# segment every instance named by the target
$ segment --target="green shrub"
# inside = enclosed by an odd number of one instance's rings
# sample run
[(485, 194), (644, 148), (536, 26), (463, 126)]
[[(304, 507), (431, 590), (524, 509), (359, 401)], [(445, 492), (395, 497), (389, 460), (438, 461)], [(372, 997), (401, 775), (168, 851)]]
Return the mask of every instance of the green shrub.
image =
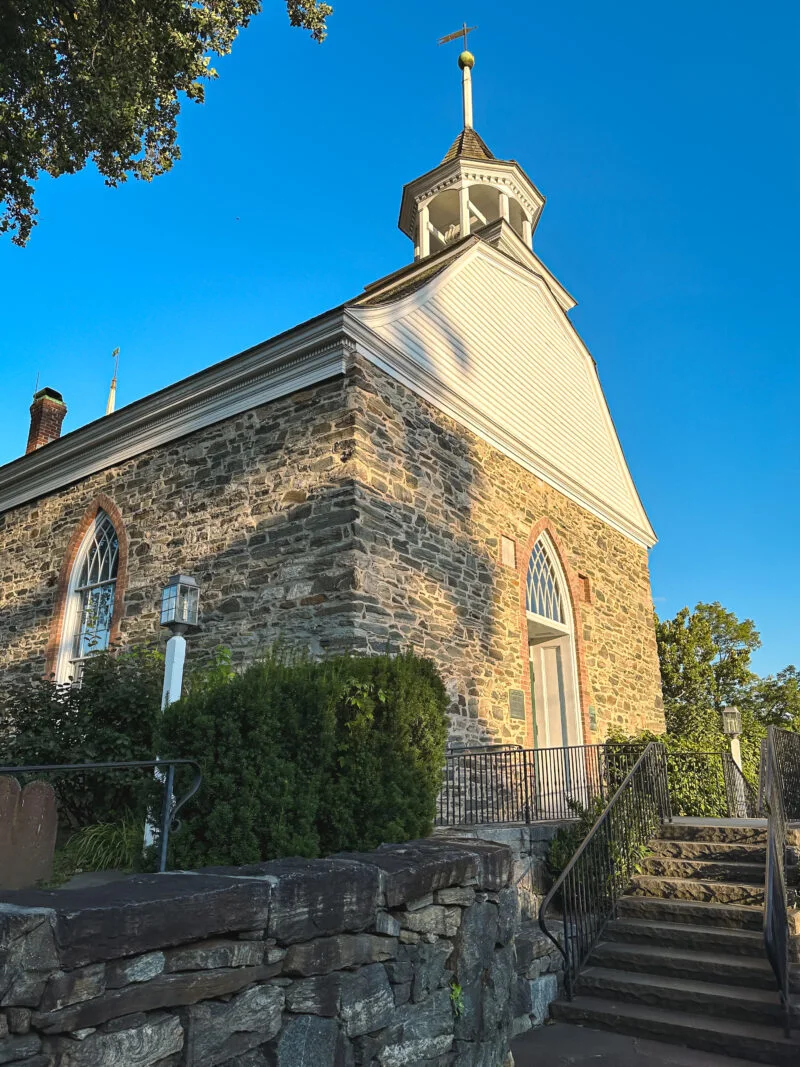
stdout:
[[(86, 661), (81, 687), (35, 678), (11, 684), (2, 694), (3, 727), (0, 731), (0, 765), (22, 765), (144, 760), (154, 758), (154, 737), (159, 715), (164, 660), (157, 652), (138, 650), (121, 653), (113, 650), (96, 654)], [(130, 810), (144, 813), (152, 779), (148, 772), (96, 771), (83, 773), (48, 774), (40, 776), (53, 783), (57, 796), (62, 833), (94, 824), (119, 822)]]
[(576, 820), (558, 829), (550, 843), (546, 859), (546, 865), (553, 882), (558, 878), (605, 809), (606, 804), (603, 798), (596, 796), (588, 807), (574, 799), (568, 799), (567, 803)]
[[(708, 731), (684, 736), (673, 734), (658, 735), (645, 730), (631, 739), (620, 734), (611, 735), (606, 743), (613, 747), (657, 741), (664, 745), (667, 753), (668, 783), (673, 815), (697, 817), (728, 817), (728, 806), (723, 769), (722, 756), (730, 751), (728, 742), (721, 729), (717, 732)], [(757, 791), (758, 785), (760, 750), (760, 741), (751, 740), (748, 745), (742, 744), (743, 768), (744, 776)]]
[(408, 651), (395, 657), (336, 657), (319, 663), (277, 650), (236, 674), (222, 658), (211, 671), (194, 677), (184, 698), (165, 711), (158, 751), (164, 756), (192, 756), (202, 764), (204, 779), (201, 791), (185, 810), (182, 831), (171, 838), (172, 862), (177, 865), (243, 864), (286, 855), (317, 856), (341, 850), (370, 848), (385, 840), (398, 841), (425, 834), (431, 829), (444, 759), (447, 696), (434, 665)]

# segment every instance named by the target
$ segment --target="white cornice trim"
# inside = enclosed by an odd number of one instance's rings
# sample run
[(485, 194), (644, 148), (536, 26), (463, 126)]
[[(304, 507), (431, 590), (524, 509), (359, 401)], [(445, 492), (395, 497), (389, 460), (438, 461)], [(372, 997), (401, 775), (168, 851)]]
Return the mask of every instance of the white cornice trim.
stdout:
[(121, 462), (157, 446), (345, 372), (352, 355), (352, 341), (343, 333), (343, 310), (338, 310), (223, 362), (77, 430), (0, 468), (0, 513)]

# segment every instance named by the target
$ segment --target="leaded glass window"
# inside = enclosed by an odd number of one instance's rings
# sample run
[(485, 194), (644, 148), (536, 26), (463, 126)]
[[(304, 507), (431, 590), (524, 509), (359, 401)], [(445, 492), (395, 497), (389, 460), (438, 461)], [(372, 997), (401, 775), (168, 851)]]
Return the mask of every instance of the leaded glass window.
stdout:
[(541, 538), (534, 546), (527, 573), (527, 611), (563, 625), (566, 621), (558, 574), (544, 543)]
[(80, 680), (86, 658), (93, 653), (106, 649), (109, 645), (114, 605), (119, 555), (119, 545), (116, 531), (108, 515), (100, 511), (86, 538), (76, 563), (66, 621), (69, 633), (65, 633), (66, 675), (74, 681)]

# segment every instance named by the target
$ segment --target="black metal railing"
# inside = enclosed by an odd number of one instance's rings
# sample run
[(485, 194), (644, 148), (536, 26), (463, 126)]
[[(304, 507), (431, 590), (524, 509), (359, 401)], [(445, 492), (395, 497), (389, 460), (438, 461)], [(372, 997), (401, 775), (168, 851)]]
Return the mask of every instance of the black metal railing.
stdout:
[(762, 794), (768, 820), (768, 837), (765, 888), (765, 907), (764, 930), (765, 950), (777, 982), (784, 1011), (785, 1032), (789, 1037), (792, 1027), (791, 982), (789, 962), (789, 943), (790, 939), (788, 911), (789, 903), (786, 876), (787, 820), (800, 818), (800, 736), (770, 725), (763, 754), (762, 767), (763, 773)]
[(759, 800), (757, 791), (746, 778), (728, 751), (667, 750), (668, 776), (673, 813), (680, 816), (729, 818), (756, 818), (759, 811)]
[[(539, 913), (539, 924), (542, 931), (557, 947), (564, 958), (566, 994), (572, 1000), (579, 973), (593, 949), (604, 927), (614, 913), (618, 899), (625, 893), (649, 842), (658, 832), (663, 822), (671, 820), (665, 748), (659, 742), (650, 742), (627, 774), (605, 809), (543, 901)], [(547, 912), (555, 903), (559, 903), (563, 922), (563, 934), (561, 939), (548, 927)]]
[(469, 825), (510, 822), (534, 822), (573, 819), (580, 809), (591, 809), (596, 799), (608, 799), (643, 750), (645, 745), (596, 745), (526, 749), (516, 746), (490, 746), (452, 751), (447, 755), (443, 788), (438, 799), (436, 825)]
[[(200, 766), (196, 761), (188, 759), (164, 760), (157, 759), (148, 761), (102, 762), (92, 762), (71, 764), (0, 766), (0, 775), (23, 776), (51, 773), (72, 773), (111, 770), (153, 769), (162, 789), (162, 806), (156, 836), (159, 854), (159, 872), (166, 872), (168, 843), (170, 832), (176, 827), (176, 815), (198, 790), (202, 781)], [(174, 794), (175, 767), (188, 766), (194, 768), (194, 778), (189, 789), (177, 799)], [(145, 820), (142, 825), (144, 836)]]

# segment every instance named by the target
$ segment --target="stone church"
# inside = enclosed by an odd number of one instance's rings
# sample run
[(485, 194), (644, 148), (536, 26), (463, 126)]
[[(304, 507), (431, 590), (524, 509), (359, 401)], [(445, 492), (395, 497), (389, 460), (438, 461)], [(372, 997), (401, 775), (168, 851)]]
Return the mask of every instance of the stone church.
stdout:
[(647, 554), (656, 539), (630, 475), (592, 357), (568, 318), (575, 301), (532, 250), (545, 199), (517, 162), (496, 158), (472, 126), (471, 53), (462, 54), (463, 128), (439, 164), (403, 189), (399, 226), (414, 244), (414, 261), (324, 314), (87, 425), (61, 434), (66, 405), (58, 391), (44, 388), (34, 395), (26, 454), (0, 468), (0, 672), (78, 678), (84, 658), (99, 646), (163, 643), (158, 610), (163, 584), (175, 571), (194, 576), (200, 587), (202, 630), (189, 641), (189, 662), (224, 644), (243, 663), (277, 640), (321, 655), (347, 649), (366, 654), (410, 645), (438, 662), (451, 693), (452, 739), (471, 744), (499, 742), (552, 747), (597, 742), (613, 727), (664, 729)]

